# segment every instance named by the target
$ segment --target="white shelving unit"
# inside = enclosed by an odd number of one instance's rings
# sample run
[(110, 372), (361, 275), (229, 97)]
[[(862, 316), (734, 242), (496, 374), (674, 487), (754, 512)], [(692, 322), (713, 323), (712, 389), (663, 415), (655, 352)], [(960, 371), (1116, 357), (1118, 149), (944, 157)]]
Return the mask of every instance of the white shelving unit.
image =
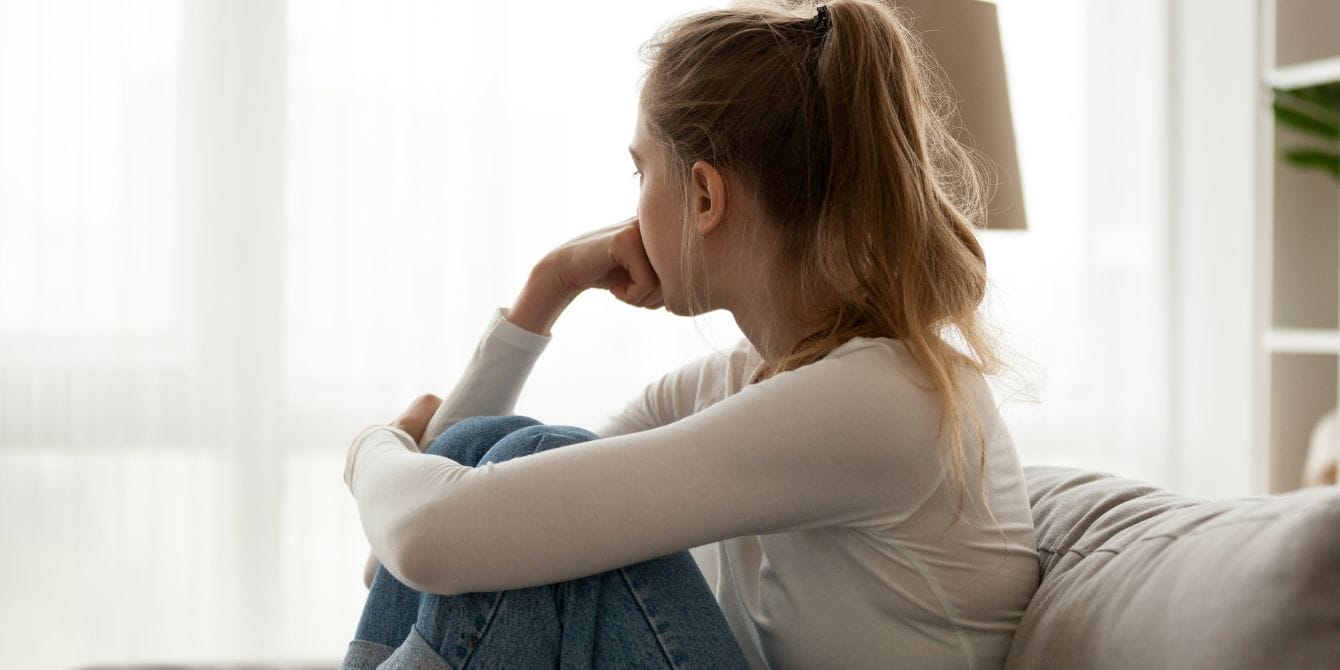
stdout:
[(1263, 302), (1262, 323), (1258, 324), (1260, 394), (1257, 443), (1262, 451), (1255, 460), (1264, 471), (1258, 488), (1274, 494), (1299, 488), (1312, 430), (1319, 419), (1337, 405), (1337, 389), (1340, 385), (1340, 185), (1323, 171), (1300, 169), (1283, 161), (1281, 148), (1305, 144), (1308, 137), (1276, 124), (1272, 108), (1272, 87), (1297, 88), (1340, 80), (1340, 0), (1260, 0), (1261, 22), (1258, 178), (1261, 208), (1259, 214), (1258, 296)]
[[(1322, 83), (1340, 80), (1340, 57), (1331, 57), (1274, 67), (1267, 72), (1266, 83), (1272, 86), (1280, 88), (1297, 88)], [(1340, 33), (1340, 26), (1334, 26), (1334, 30)]]

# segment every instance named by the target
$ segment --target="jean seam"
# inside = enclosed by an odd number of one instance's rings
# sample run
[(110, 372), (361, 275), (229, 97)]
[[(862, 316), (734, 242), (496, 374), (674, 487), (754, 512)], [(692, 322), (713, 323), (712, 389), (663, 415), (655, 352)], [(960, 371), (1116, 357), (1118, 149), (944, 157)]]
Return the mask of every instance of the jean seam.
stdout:
[[(468, 647), (460, 663), (460, 670), (467, 668), (471, 659), (483, 642), (497, 616), (498, 612), (501, 608), (501, 603), (506, 591), (499, 592), (489, 607), (485, 608), (484, 624), (480, 628), (478, 641), (473, 645)], [(456, 668), (449, 659), (451, 649), (460, 644), (460, 637), (450, 638), (443, 635), (442, 646), (433, 649), (451, 668)], [(424, 637), (420, 631), (419, 636)]]
[(644, 600), (642, 593), (635, 585), (625, 569), (621, 567), (618, 570), (621, 577), (627, 586), (651, 630), (659, 648), (663, 655), (668, 666), (672, 668), (676, 667), (671, 654), (664, 640), (653, 619), (650, 608)]
[(494, 601), (487, 617), (484, 625), (479, 632), (479, 639), (470, 650), (466, 657), (465, 661), (462, 665), (462, 670), (468, 665), (469, 661), (482, 645), (497, 616), (501, 608), (501, 604), (506, 595), (506, 591), (502, 591)]
[(550, 435), (548, 432), (540, 432), (532, 447), (531, 451), (528, 455), (533, 455), (541, 451), (540, 447), (541, 447)]

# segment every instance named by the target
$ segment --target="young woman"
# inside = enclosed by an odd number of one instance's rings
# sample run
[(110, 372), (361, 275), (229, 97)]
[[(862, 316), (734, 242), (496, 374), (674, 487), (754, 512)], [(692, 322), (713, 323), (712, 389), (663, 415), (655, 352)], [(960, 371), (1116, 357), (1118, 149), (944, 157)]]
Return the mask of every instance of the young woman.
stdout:
[[(496, 311), (462, 378), (444, 403), (424, 395), (391, 425), (365, 428), (350, 448), (345, 473), (373, 552), (369, 597), (345, 660), (345, 668), (624, 667), (720, 668), (989, 667), (1002, 665), (1017, 624), (1039, 581), (1034, 531), (1020, 464), (984, 379), (1000, 362), (975, 312), (987, 288), (984, 255), (973, 233), (982, 211), (979, 184), (967, 150), (952, 139), (917, 44), (895, 10), (874, 0), (837, 0), (819, 8), (751, 4), (693, 14), (668, 24), (651, 40), (631, 153), (642, 180), (637, 216), (565, 243), (538, 262), (513, 307)], [(594, 432), (510, 415), (523, 384), (565, 306), (589, 287), (606, 289), (627, 304), (688, 316), (728, 309), (745, 335), (726, 356), (711, 354), (668, 373)]]

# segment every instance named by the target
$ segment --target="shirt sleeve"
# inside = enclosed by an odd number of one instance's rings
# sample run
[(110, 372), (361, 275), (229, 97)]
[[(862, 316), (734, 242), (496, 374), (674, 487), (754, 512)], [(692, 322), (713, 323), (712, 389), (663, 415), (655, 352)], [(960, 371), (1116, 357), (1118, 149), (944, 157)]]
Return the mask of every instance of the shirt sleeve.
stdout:
[(593, 431), (602, 438), (646, 430), (677, 421), (741, 388), (751, 363), (757, 363), (756, 356), (746, 338), (741, 338), (728, 352), (714, 351), (681, 365), (649, 384), (627, 404), (621, 413), (610, 417)]
[(513, 414), (516, 401), (535, 363), (552, 338), (529, 331), (507, 320), (508, 308), (498, 307), (494, 312), (473, 354), (456, 385), (432, 416), (418, 445), (418, 451), (423, 451), (449, 427), (464, 418), (472, 416), (493, 416)]
[(624, 409), (618, 414), (608, 417), (598, 426), (591, 431), (602, 437), (609, 437), (643, 431), (663, 424), (657, 419), (648, 413), (648, 407), (647, 396), (653, 392), (654, 383), (648, 385), (644, 390), (627, 403)]
[(934, 398), (912, 386), (881, 383), (867, 360), (824, 359), (751, 386), (681, 420), (640, 432), (591, 440), (475, 468), (410, 450), (394, 430), (370, 429), (350, 447), (346, 477), (371, 545), (393, 575), (416, 590), (449, 595), (530, 587), (577, 578), (728, 538), (829, 526), (858, 526), (880, 522), (879, 510), (899, 510), (916, 504), (937, 477), (932, 429), (922, 417), (936, 417)]

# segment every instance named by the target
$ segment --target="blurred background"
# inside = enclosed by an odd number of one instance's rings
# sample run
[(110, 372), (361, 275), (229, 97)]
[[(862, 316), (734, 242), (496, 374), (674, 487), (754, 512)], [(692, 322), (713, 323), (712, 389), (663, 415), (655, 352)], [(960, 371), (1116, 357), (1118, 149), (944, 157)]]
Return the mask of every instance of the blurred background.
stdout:
[[(641, 45), (662, 22), (688, 11), (727, 4), (675, 0), (457, 3), (399, 0), (0, 0), (0, 540), (0, 642), (8, 668), (65, 668), (94, 663), (339, 659), (353, 634), (366, 591), (361, 578), (367, 544), (342, 475), (347, 446), (362, 426), (392, 421), (418, 393), (449, 393), (496, 306), (510, 306), (535, 261), (561, 242), (634, 215), (638, 188), (626, 150), (634, 128)], [(995, 388), (1023, 463), (1092, 467), (1206, 498), (1296, 489), (1312, 426), (1335, 403), (1337, 218), (1334, 179), (1277, 158), (1270, 92), (1282, 71), (1276, 62), (1276, 4), (1267, 0), (998, 0), (998, 13), (1029, 228), (981, 232), (993, 285), (984, 310), (1004, 335), (1015, 371)], [(515, 409), (547, 423), (593, 426), (670, 368), (729, 345), (742, 336), (726, 311), (691, 319), (626, 307), (606, 292), (583, 294), (560, 320)], [(1290, 245), (1275, 243), (1275, 182), (1293, 183)], [(1283, 83), (1308, 86), (1339, 72), (1323, 53), (1319, 72)], [(1307, 298), (1277, 320), (1278, 286)]]

